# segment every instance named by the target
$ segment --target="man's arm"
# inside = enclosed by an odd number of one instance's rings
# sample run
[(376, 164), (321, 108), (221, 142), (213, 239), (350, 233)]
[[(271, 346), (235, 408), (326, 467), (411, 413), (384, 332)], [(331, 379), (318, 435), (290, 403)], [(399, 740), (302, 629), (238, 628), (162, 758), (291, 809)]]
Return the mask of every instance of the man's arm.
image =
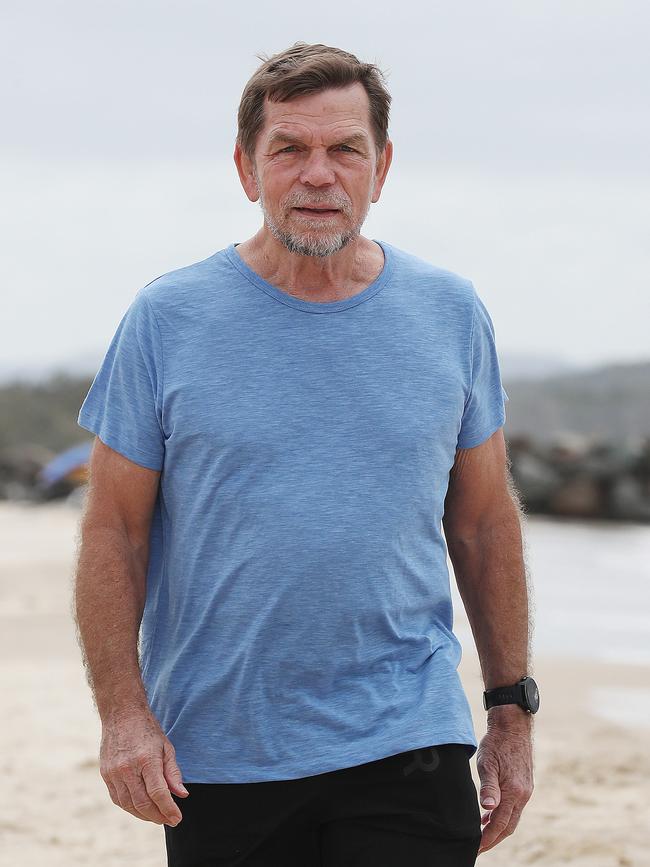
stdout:
[[(477, 447), (458, 450), (450, 476), (443, 520), (445, 535), (458, 586), (474, 636), (486, 689), (512, 684), (531, 672), (531, 631), (526, 569), (523, 555), (522, 514), (510, 473), (503, 428), (499, 428), (494, 435)], [(477, 765), (481, 778), (481, 803), (493, 812), (484, 831), (480, 852), (485, 851), (514, 831), (522, 810), (532, 793), (532, 715), (516, 705), (502, 705), (488, 709), (488, 731), (479, 748)], [(489, 805), (488, 797), (493, 797), (496, 805)]]
[(150, 710), (141, 677), (137, 652), (138, 633), (145, 601), (150, 525), (161, 473), (135, 464), (96, 438), (89, 466), (89, 487), (80, 526), (80, 538), (73, 598), (73, 614), (88, 679), (102, 723), (101, 774), (115, 803), (140, 818), (159, 823), (177, 824), (182, 815), (170, 796), (170, 786), (176, 794), (185, 795), (180, 772), (174, 760), (174, 750)]

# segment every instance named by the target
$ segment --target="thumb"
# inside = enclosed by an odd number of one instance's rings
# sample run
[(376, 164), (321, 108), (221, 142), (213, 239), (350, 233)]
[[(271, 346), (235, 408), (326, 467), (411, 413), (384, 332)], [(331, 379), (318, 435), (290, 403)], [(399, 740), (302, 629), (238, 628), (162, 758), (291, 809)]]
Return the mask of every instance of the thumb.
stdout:
[(181, 772), (175, 760), (175, 752), (172, 745), (165, 741), (163, 749), (163, 773), (168, 786), (176, 795), (184, 797), (190, 794), (183, 785)]
[(492, 810), (500, 803), (500, 789), (496, 779), (490, 779), (481, 785), (480, 792), (480, 799), (482, 807)]

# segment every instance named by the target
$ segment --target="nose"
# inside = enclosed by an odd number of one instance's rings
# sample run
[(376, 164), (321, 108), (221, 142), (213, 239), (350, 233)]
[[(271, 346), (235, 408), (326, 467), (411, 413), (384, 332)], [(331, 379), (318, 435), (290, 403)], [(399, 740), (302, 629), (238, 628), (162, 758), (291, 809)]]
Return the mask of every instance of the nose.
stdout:
[(301, 183), (314, 187), (318, 187), (332, 185), (335, 181), (335, 174), (330, 164), (328, 153), (314, 149), (309, 155), (301, 170), (300, 179)]

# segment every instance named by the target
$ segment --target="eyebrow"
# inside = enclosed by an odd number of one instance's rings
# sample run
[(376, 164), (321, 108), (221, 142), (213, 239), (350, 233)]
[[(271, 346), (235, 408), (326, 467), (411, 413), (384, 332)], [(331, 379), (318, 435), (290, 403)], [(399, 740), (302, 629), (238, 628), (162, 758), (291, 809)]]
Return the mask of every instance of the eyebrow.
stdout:
[[(280, 144), (298, 145), (303, 143), (301, 139), (288, 133), (276, 132), (271, 135), (267, 147), (272, 148)], [(345, 137), (335, 142), (334, 146), (347, 145), (364, 149), (368, 147), (368, 141), (366, 136), (361, 133), (356, 133)]]

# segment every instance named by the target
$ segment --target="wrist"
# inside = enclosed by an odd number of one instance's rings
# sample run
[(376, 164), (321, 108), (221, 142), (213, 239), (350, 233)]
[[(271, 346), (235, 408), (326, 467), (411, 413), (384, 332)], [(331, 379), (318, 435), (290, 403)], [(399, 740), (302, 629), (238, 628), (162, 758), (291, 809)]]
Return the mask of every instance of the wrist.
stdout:
[[(511, 714), (513, 719), (518, 720), (517, 714), (520, 711), (529, 716), (536, 713), (539, 708), (539, 689), (533, 677), (525, 674), (520, 680), (513, 684), (490, 687), (483, 692), (483, 705), (487, 712), (502, 707), (508, 708), (503, 714)], [(501, 714), (495, 714), (497, 719), (501, 718)]]
[(516, 704), (495, 705), (487, 710), (487, 721), (489, 726), (501, 726), (511, 728), (514, 726), (524, 729), (531, 728), (534, 715), (527, 710)]
[(136, 687), (119, 694), (114, 693), (110, 696), (104, 696), (102, 700), (97, 701), (98, 712), (103, 725), (111, 725), (117, 722), (122, 722), (131, 718), (137, 718), (151, 714), (151, 712), (144, 689)]

